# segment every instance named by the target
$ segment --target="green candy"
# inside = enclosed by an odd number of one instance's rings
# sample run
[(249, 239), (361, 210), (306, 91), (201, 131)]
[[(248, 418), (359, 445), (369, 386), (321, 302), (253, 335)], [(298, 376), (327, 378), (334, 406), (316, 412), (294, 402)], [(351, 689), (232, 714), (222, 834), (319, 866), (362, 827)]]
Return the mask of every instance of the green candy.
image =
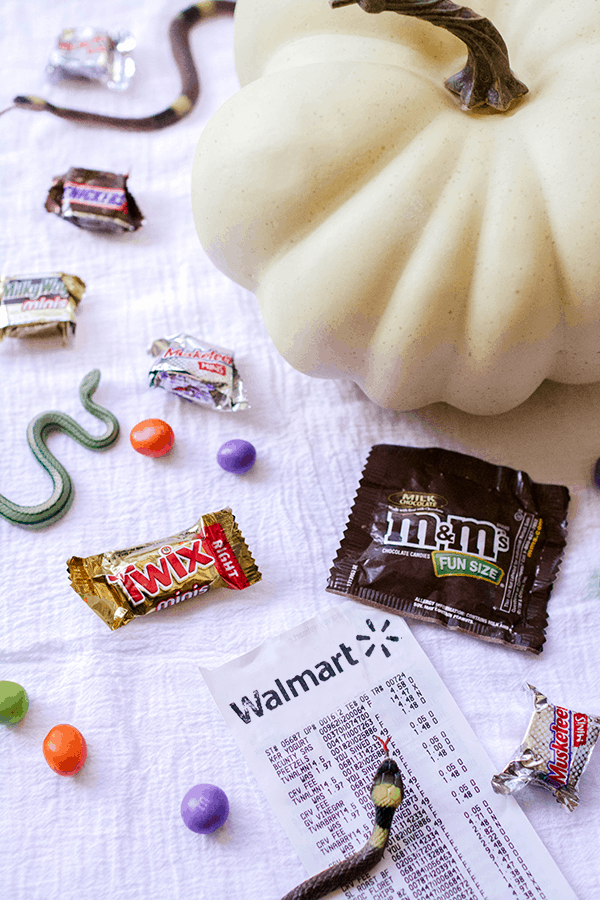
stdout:
[(20, 685), (11, 681), (0, 681), (0, 723), (5, 724), (13, 724), (21, 720), (28, 710), (29, 702), (25, 689)]

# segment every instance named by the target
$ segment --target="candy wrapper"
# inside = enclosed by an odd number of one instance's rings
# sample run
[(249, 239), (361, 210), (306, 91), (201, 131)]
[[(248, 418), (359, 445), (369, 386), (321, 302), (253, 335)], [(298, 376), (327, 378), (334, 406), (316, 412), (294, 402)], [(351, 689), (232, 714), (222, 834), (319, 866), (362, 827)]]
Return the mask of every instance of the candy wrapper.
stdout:
[(120, 30), (111, 32), (89, 25), (64, 28), (58, 37), (46, 68), (46, 75), (51, 82), (57, 82), (63, 79), (70, 79), (99, 82), (112, 90), (126, 90), (135, 72), (135, 62), (130, 55), (136, 44), (135, 38), (128, 31)]
[(85, 291), (85, 283), (77, 276), (58, 272), (40, 275), (4, 276), (0, 279), (0, 341), (4, 336), (25, 337), (58, 330), (65, 341), (75, 331), (77, 307)]
[(131, 232), (140, 228), (143, 222), (143, 217), (133, 197), (127, 188), (128, 175), (124, 175), (73, 167), (64, 175), (55, 177), (47, 197), (45, 209), (83, 229), (111, 233)]
[(148, 353), (154, 356), (161, 354), (149, 370), (149, 383), (151, 387), (160, 387), (196, 404), (222, 411), (239, 411), (249, 407), (242, 381), (234, 361), (233, 352), (197, 339), (187, 334), (178, 334), (172, 337), (160, 339), (154, 342)]
[(326, 589), (393, 612), (466, 632), (473, 636), (537, 653), (542, 651), (547, 621), (547, 604), (566, 544), (566, 516), (570, 493), (565, 486), (535, 484), (526, 473), (448, 450), (377, 445), (371, 450), (343, 538)]
[(499, 794), (512, 794), (530, 783), (549, 790), (566, 810), (573, 811), (579, 802), (578, 786), (580, 778), (588, 764), (600, 732), (600, 717), (592, 716), (551, 704), (542, 692), (528, 684), (527, 688), (533, 692), (534, 710), (524, 738), (515, 757), (502, 772), (492, 777), (492, 787)]
[(195, 525), (173, 536), (124, 550), (111, 551), (85, 558), (71, 557), (67, 565), (72, 587), (111, 629), (115, 630), (133, 619), (200, 596), (213, 589), (222, 587), (241, 590), (260, 580), (261, 575), (230, 509), (224, 509), (203, 515)]

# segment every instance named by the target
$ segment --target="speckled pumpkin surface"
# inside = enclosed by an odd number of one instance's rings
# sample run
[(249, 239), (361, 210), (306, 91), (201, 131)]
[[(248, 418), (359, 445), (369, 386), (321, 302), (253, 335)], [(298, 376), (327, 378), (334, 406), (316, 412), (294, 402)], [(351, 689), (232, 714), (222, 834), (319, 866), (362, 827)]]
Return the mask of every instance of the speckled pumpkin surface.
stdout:
[(404, 411), (442, 400), (468, 412), (489, 414), (507, 411), (525, 400), (546, 378), (570, 384), (600, 381), (600, 4), (595, 0), (478, 0), (472, 6), (494, 23), (508, 46), (512, 71), (530, 90), (510, 112), (462, 111), (443, 83), (466, 63), (466, 45), (441, 28), (388, 11), (372, 16), (355, 6), (332, 10), (326, 0), (238, 0), (235, 29), (236, 64), (242, 89), (220, 108), (201, 135), (194, 162), (192, 199), (199, 239), (215, 264), (232, 279), (256, 292), (267, 328), (280, 353), (297, 369), (317, 377), (352, 379), (378, 404)]

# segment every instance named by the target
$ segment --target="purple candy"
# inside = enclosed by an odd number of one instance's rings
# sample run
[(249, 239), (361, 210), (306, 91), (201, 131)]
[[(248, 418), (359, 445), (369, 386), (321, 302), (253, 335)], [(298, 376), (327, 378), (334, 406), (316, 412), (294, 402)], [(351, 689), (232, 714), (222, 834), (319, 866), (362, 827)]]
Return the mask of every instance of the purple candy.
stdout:
[(229, 814), (229, 803), (225, 792), (219, 787), (209, 784), (199, 784), (191, 788), (184, 797), (181, 804), (181, 814), (185, 824), (188, 828), (196, 833), (203, 834), (211, 833), (224, 824)]
[(244, 474), (251, 469), (255, 462), (256, 458), (256, 451), (253, 445), (247, 441), (240, 439), (232, 439), (223, 444), (220, 448), (217, 455), (217, 461), (222, 468), (226, 471), (237, 474)]

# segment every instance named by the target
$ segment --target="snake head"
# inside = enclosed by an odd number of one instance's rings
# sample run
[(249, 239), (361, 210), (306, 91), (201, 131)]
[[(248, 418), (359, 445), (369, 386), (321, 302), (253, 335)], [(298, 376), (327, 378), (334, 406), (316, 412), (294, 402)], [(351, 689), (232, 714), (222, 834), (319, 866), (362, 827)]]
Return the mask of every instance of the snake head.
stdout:
[(396, 762), (392, 758), (387, 758), (380, 765), (374, 777), (371, 792), (371, 798), (374, 804), (378, 807), (389, 807), (395, 809), (401, 804), (404, 796), (404, 790), (402, 778)]
[(48, 105), (46, 101), (36, 96), (31, 95), (25, 96), (21, 95), (13, 98), (13, 105), (18, 108), (22, 108), (37, 111), (42, 111), (46, 109)]

